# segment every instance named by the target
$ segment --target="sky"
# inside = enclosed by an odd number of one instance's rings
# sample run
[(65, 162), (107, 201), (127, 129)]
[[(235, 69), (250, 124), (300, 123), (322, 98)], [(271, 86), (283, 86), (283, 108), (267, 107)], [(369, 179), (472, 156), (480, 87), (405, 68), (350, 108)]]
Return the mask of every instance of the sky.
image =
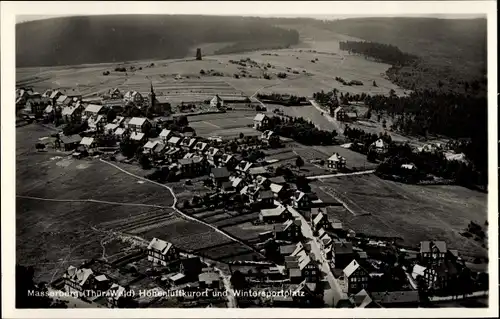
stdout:
[[(453, 14), (437, 14), (433, 15), (425, 14), (416, 14), (384, 15), (359, 15), (355, 14), (349, 15), (277, 15), (272, 14), (268, 15), (255, 15), (253, 16), (272, 17), (278, 17), (291, 18), (295, 17), (306, 18), (311, 18), (325, 20), (330, 20), (351, 18), (374, 17), (431, 17), (447, 19), (469, 19), (473, 18), (484, 17), (484, 15), (472, 14), (459, 14), (461, 15)], [(16, 23), (20, 23), (29, 21), (40, 20), (59, 17), (71, 16), (73, 15), (16, 15)]]

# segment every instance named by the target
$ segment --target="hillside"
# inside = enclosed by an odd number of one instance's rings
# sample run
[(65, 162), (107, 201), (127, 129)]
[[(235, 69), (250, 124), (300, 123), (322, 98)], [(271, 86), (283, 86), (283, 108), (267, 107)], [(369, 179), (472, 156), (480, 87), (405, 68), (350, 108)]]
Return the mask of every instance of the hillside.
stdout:
[(234, 17), (199, 16), (132, 15), (65, 17), (16, 24), (16, 67), (71, 65), (90, 63), (114, 62), (131, 60), (181, 58), (186, 56), (195, 45), (203, 43), (231, 43), (231, 51), (237, 51), (239, 46), (243, 50), (248, 48), (257, 49), (267, 49), (287, 47), (298, 42), (298, 33), (293, 30), (287, 30), (272, 26), (266, 19)]

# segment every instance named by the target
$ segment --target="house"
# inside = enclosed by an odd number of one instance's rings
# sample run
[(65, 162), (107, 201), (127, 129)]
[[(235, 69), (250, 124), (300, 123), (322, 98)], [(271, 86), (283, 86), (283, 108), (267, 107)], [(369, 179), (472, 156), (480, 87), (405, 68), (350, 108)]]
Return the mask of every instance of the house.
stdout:
[(220, 187), (224, 182), (228, 182), (230, 177), (230, 174), (226, 167), (218, 167), (216, 168), (211, 168), (210, 176), (212, 179), (214, 184), (218, 187)]
[(272, 191), (268, 190), (261, 190), (258, 192), (257, 199), (261, 206), (266, 207), (272, 207), (274, 204), (274, 195)]
[(204, 153), (208, 147), (208, 144), (204, 142), (197, 142), (194, 147), (194, 149), (197, 153), (201, 155), (204, 154)]
[(263, 209), (260, 211), (259, 218), (262, 222), (271, 223), (282, 222), (288, 219), (291, 215), (288, 211), (284, 206), (278, 206), (278, 207), (270, 209)]
[(202, 272), (198, 277), (198, 281), (200, 289), (213, 289), (217, 290), (221, 288), (222, 284), (221, 279), (219, 274), (213, 271)]
[(245, 195), (249, 198), (248, 199), (249, 203), (253, 203), (257, 201), (259, 192), (261, 189), (260, 187), (254, 184), (250, 184), (245, 186), (241, 189), (240, 194)]
[(64, 288), (65, 291), (73, 296), (84, 297), (86, 293), (86, 291), (90, 291), (94, 285), (94, 281), (95, 277), (92, 269), (86, 268), (81, 268), (79, 269), (73, 266), (69, 266), (65, 273), (63, 274)]
[(372, 292), (371, 297), (373, 301), (385, 308), (403, 308), (410, 307), (414, 308), (418, 306), (420, 301), (419, 292), (414, 290), (408, 291), (398, 291), (376, 292)]
[(159, 141), (148, 141), (143, 147), (143, 153), (152, 155), (155, 149), (160, 143)]
[(374, 301), (373, 300), (365, 289), (363, 289), (354, 295), (351, 299), (352, 304), (357, 308), (380, 308), (380, 305), (379, 305)]
[(322, 228), (320, 228), (318, 234), (318, 238), (320, 243), (320, 247), (324, 250), (332, 244), (333, 240), (327, 232)]
[(269, 171), (267, 171), (265, 167), (261, 166), (256, 166), (258, 167), (250, 167), (247, 171), (249, 175), (253, 177), (254, 176), (260, 175), (263, 176), (269, 176)]
[(171, 105), (168, 100), (168, 96), (163, 96), (159, 95), (161, 96), (155, 96), (155, 100), (154, 105), (150, 105), (151, 109), (154, 113), (163, 115), (166, 114), (171, 114), (172, 112)]
[(90, 129), (97, 132), (104, 132), (105, 130), (104, 128), (107, 123), (106, 117), (102, 115), (98, 115), (97, 117), (92, 117), (87, 120), (88, 125), (89, 129)]
[(144, 98), (139, 92), (135, 91), (129, 91), (124, 94), (123, 99), (126, 102), (130, 102), (139, 107), (141, 107), (143, 104), (145, 100)]
[(305, 280), (299, 284), (293, 291), (292, 297), (293, 301), (293, 307), (308, 308), (317, 308), (323, 306), (323, 300), (320, 294), (317, 293), (317, 286), (316, 282), (309, 282)]
[(338, 154), (339, 153), (335, 153), (330, 157), (328, 158), (327, 163), (327, 167), (331, 169), (342, 169), (346, 167), (346, 159)]
[(111, 282), (110, 280), (106, 275), (102, 274), (101, 275), (95, 276), (94, 281), (93, 290), (97, 292), (103, 292), (107, 291), (110, 287), (111, 286)]
[(147, 134), (150, 130), (152, 126), (151, 122), (146, 118), (137, 117), (133, 117), (128, 123), (128, 128), (133, 132), (143, 133)]
[(180, 137), (173, 136), (168, 139), (167, 144), (168, 145), (171, 147), (176, 147), (180, 145), (181, 139)]
[(114, 124), (118, 125), (120, 127), (124, 127), (124, 124), (123, 126), (125, 119), (125, 117), (119, 116), (118, 116), (111, 122)]
[(59, 147), (63, 149), (65, 150), (63, 151), (70, 151), (76, 149), (80, 143), (82, 139), (79, 134), (77, 134), (68, 136), (64, 135), (60, 136), (59, 141)]
[(274, 132), (270, 130), (268, 130), (264, 131), (261, 135), (261, 140), (268, 141), (274, 134)]
[(331, 256), (328, 256), (332, 263), (334, 267), (338, 269), (343, 269), (349, 265), (350, 261), (352, 261), (354, 256), (353, 247), (352, 243), (347, 241), (344, 239), (334, 239), (331, 248)]
[(296, 249), (296, 245), (301, 244), (300, 241), (298, 244), (294, 244), (284, 245), (280, 246), (279, 251), (281, 256), (288, 256), (292, 254), (295, 250)]
[(253, 127), (258, 130), (262, 129), (267, 127), (269, 122), (269, 118), (264, 114), (263, 113), (259, 113), (253, 118), (254, 125)]
[(88, 151), (96, 147), (96, 143), (94, 139), (95, 138), (89, 137), (83, 137), (81, 141), (80, 140), (80, 145), (81, 145)]
[(378, 139), (378, 140), (371, 144), (370, 147), (370, 148), (374, 149), (377, 153), (386, 153), (388, 149), (388, 146), (386, 142), (382, 139)]
[(236, 192), (236, 189), (232, 186), (232, 182), (228, 181), (222, 183), (220, 188), (222, 193), (232, 193)]
[(411, 171), (415, 171), (417, 169), (415, 165), (413, 164), (403, 164), (402, 163), (401, 168), (404, 169)]
[(298, 191), (296, 191), (292, 197), (292, 204), (294, 208), (301, 209), (306, 209), (310, 207), (311, 202), (309, 196), (307, 196), (304, 192)]
[(69, 105), (72, 101), (72, 99), (66, 95), (60, 95), (56, 100), (56, 101), (55, 105), (60, 107), (62, 108)]
[(80, 123), (81, 121), (83, 110), (83, 105), (79, 101), (72, 106), (66, 106), (62, 108), (62, 112), (61, 113), (63, 122), (68, 123)]
[(355, 294), (361, 290), (367, 288), (369, 279), (369, 274), (356, 260), (352, 260), (352, 262), (343, 270), (344, 278), (347, 284), (347, 292)]
[(350, 112), (343, 106), (339, 106), (333, 111), (333, 114), (334, 118), (338, 121), (344, 121), (344, 122), (356, 120), (358, 116), (356, 112)]
[(177, 251), (175, 247), (170, 243), (157, 238), (153, 238), (153, 240), (149, 244), (147, 248), (147, 259), (155, 264), (166, 266), (170, 261), (176, 260), (179, 256)]
[(210, 101), (210, 106), (215, 108), (220, 108), (224, 106), (224, 101), (218, 96), (220, 95), (215, 95)]
[(246, 185), (246, 183), (243, 178), (239, 177), (232, 176), (231, 175), (230, 180), (232, 184), (232, 187), (237, 191), (241, 191)]
[(140, 143), (140, 144), (144, 143), (147, 139), (146, 135), (143, 133), (132, 132), (130, 135), (130, 140), (136, 143)]
[(285, 187), (281, 185), (272, 183), (270, 185), (270, 189), (273, 194), (275, 198), (279, 199), (283, 199), (286, 195)]
[(37, 118), (43, 117), (43, 113), (46, 107), (50, 105), (49, 99), (47, 98), (43, 98), (39, 99), (28, 99), (26, 102), (26, 109)]
[[(216, 156), (217, 157), (219, 157), (223, 154), (222, 153), (219, 148), (211, 147), (209, 147), (207, 151), (207, 158), (211, 161), (215, 161)], [(218, 163), (213, 163), (216, 164)]]
[(107, 298), (107, 307), (110, 308), (118, 308), (122, 305), (124, 300), (126, 300), (130, 298), (130, 297), (126, 295), (128, 294), (126, 289), (122, 286), (115, 283), (113, 283), (110, 288), (109, 288), (105, 294)]
[(83, 114), (86, 118), (95, 117), (104, 113), (105, 108), (101, 105), (93, 104), (88, 104), (86, 108), (84, 109)]
[(186, 150), (190, 150), (195, 146), (196, 142), (196, 138), (188, 137), (184, 137), (181, 142), (180, 146), (184, 149)]
[(444, 262), (447, 251), (446, 243), (443, 241), (422, 241), (420, 244), (420, 258), (423, 265), (438, 265)]
[(321, 212), (319, 212), (313, 219), (312, 224), (312, 228), (314, 232), (318, 232), (320, 229), (329, 230), (331, 225), (326, 214), (324, 214)]
[(277, 240), (281, 240), (294, 242), (298, 241), (302, 237), (301, 226), (301, 219), (296, 219), (292, 220), (290, 219), (281, 224), (274, 225), (273, 230), (274, 238)]
[(114, 134), (115, 130), (119, 127), (117, 124), (109, 123), (104, 126), (104, 132), (108, 134)]
[(208, 162), (202, 157), (198, 156), (194, 156), (191, 158), (183, 159), (179, 159), (178, 162), (180, 169), (181, 174), (186, 177), (193, 177), (200, 176), (205, 174), (208, 168)]
[(202, 262), (199, 257), (191, 257), (189, 258), (185, 258), (180, 260), (180, 271), (189, 281), (193, 281), (196, 280), (201, 273), (205, 265)]
[(269, 190), (270, 188), (270, 183), (269, 179), (263, 176), (259, 175), (255, 177), (254, 182), (257, 185), (263, 189)]
[(234, 169), (236, 165), (237, 161), (235, 157), (233, 155), (229, 154), (224, 154), (221, 156), (220, 163), (223, 167), (224, 166), (230, 170)]
[(331, 228), (333, 232), (339, 232), (343, 230), (343, 226), (341, 221), (337, 219), (333, 219), (331, 222)]
[(118, 127), (114, 132), (115, 137), (119, 140), (122, 140), (129, 135), (129, 131), (128, 130), (124, 128)]
[(173, 132), (170, 130), (164, 129), (160, 132), (159, 137), (165, 142), (163, 143), (167, 143), (170, 138), (171, 137), (173, 136)]
[(167, 150), (167, 146), (164, 144), (160, 142), (158, 142), (156, 146), (153, 150), (153, 154), (155, 157), (160, 159), (164, 157), (165, 153)]
[(248, 173), (250, 168), (252, 167), (253, 163), (243, 160), (236, 166), (235, 170), (239, 172), (240, 174), (244, 175)]
[(315, 283), (319, 281), (320, 275), (320, 271), (317, 264), (309, 255), (305, 250), (302, 250), (294, 256), (287, 256), (284, 261), (288, 262), (286, 267), (288, 270), (289, 277), (292, 283), (297, 282), (301, 282), (304, 280), (307, 282), (311, 282)]

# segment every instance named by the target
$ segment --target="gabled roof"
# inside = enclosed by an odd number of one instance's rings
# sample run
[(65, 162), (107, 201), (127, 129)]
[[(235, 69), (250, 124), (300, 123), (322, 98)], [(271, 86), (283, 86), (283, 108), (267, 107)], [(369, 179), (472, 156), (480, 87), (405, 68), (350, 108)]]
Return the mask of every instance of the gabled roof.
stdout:
[(258, 197), (261, 199), (265, 199), (274, 198), (274, 196), (273, 192), (269, 190), (264, 190), (266, 191), (259, 191)]
[(148, 141), (143, 147), (146, 149), (153, 149), (155, 148), (158, 143), (159, 145), (159, 141)]
[(299, 191), (295, 192), (294, 197), (294, 198), (296, 201), (300, 201), (304, 198), (306, 194), (304, 192)]
[(254, 118), (254, 121), (256, 121), (260, 122), (264, 120), (267, 116), (266, 115), (262, 113), (258, 113)]
[(221, 98), (217, 95), (215, 95), (211, 100), (211, 102), (223, 102), (222, 98)]
[(280, 206), (275, 208), (269, 209), (264, 209), (260, 211), (261, 215), (267, 217), (276, 217), (282, 215), (284, 212), (285, 214), (286, 209), (284, 206)]
[(167, 254), (170, 249), (172, 249), (173, 245), (170, 243), (157, 238), (153, 238), (153, 239), (148, 246), (147, 250), (151, 250), (151, 249), (155, 250), (159, 252), (163, 255)]
[(58, 90), (54, 90), (56, 91), (52, 91), (49, 97), (53, 99), (54, 98), (59, 94), (63, 94)]
[(290, 255), (295, 250), (296, 246), (297, 245), (292, 244), (290, 245), (286, 245), (280, 246), (280, 254), (283, 255)]
[(204, 142), (197, 142), (195, 146), (196, 149), (202, 151), (208, 146), (208, 144)]
[(83, 138), (79, 136), (81, 135), (76, 134), (75, 135), (71, 135), (69, 136), (63, 135), (60, 137), (61, 141), (65, 144), (80, 143), (80, 142), (82, 139)]
[(268, 173), (266, 169), (264, 167), (260, 166), (256, 167), (253, 167), (249, 169), (249, 174), (251, 175), (255, 175), (264, 174)]
[(242, 160), (237, 166), (236, 169), (244, 172), (248, 171), (253, 164), (247, 161)]
[(134, 125), (141, 126), (146, 122), (148, 121), (147, 118), (134, 117), (129, 121), (128, 125)]
[(384, 148), (386, 147), (386, 143), (381, 139), (379, 139), (372, 144), (372, 145), (376, 147), (377, 148)]
[(286, 181), (283, 176), (275, 176), (277, 177), (273, 177), (269, 178), (270, 181), (275, 184), (285, 184), (286, 182)]
[(90, 137), (83, 137), (80, 143), (82, 145), (90, 146), (91, 145), (94, 143), (94, 138)]
[(182, 138), (174, 136), (170, 138), (167, 142), (171, 144), (178, 144), (181, 139)]
[(431, 252), (433, 246), (437, 248), (439, 252), (444, 253), (447, 251), (446, 244), (444, 241), (422, 241), (420, 244), (420, 252), (423, 253)]
[(236, 177), (232, 179), (232, 185), (233, 187), (237, 187), (239, 184), (243, 182), (243, 179), (239, 177)]
[(326, 215), (322, 215), (324, 214), (321, 212), (319, 212), (317, 216), (313, 219), (313, 225), (315, 226), (319, 223), (325, 218), (328, 219)]
[(208, 156), (215, 156), (219, 151), (219, 149), (214, 147), (210, 147), (208, 150)]
[(417, 264), (413, 266), (412, 273), (413, 274), (411, 274), (414, 279), (416, 279), (418, 275), (419, 276), (424, 276), (427, 268), (423, 266)]
[(103, 107), (102, 105), (92, 104), (90, 104), (85, 108), (85, 112), (89, 112), (96, 113), (100, 112)]
[(160, 137), (165, 138), (169, 137), (172, 133), (172, 131), (171, 130), (163, 129), (159, 135)]
[(111, 287), (108, 290), (109, 293), (105, 294), (109, 297), (107, 298), (113, 298), (111, 299), (117, 300), (122, 297), (124, 292), (125, 292), (125, 288), (122, 286), (115, 283), (113, 283)]
[(354, 258), (351, 263), (343, 270), (345, 276), (348, 278), (357, 270), (360, 269), (364, 269)]
[(130, 138), (131, 140), (140, 141), (144, 138), (145, 134), (143, 133), (132, 132), (132, 135), (131, 133)]
[(212, 174), (214, 178), (227, 178), (231, 175), (230, 174), (226, 167), (219, 167), (215, 168), (212, 168), (211, 170), (211, 174)]
[(114, 132), (115, 135), (122, 135), (127, 131), (124, 128), (118, 127)]
[(53, 107), (52, 105), (48, 105), (44, 110), (45, 113), (51, 113), (53, 111)]
[(338, 240), (334, 240), (333, 245), (333, 249), (335, 253), (336, 254), (350, 254), (353, 252), (353, 248), (352, 243), (345, 240), (345, 239), (342, 239)]
[(65, 95), (62, 95), (58, 97), (56, 101), (56, 102), (61, 103), (65, 102), (67, 98), (68, 100), (69, 98), (69, 97)]
[(118, 128), (118, 125), (117, 124), (109, 123), (105, 125), (104, 128), (107, 131), (111, 130), (113, 131)]
[(270, 189), (274, 194), (278, 194), (283, 188), (283, 186), (281, 185), (276, 184), (272, 183), (271, 185), (270, 183)]
[(329, 161), (340, 162), (344, 162), (345, 160), (345, 158), (341, 156), (337, 153), (335, 153), (330, 157), (328, 159)]

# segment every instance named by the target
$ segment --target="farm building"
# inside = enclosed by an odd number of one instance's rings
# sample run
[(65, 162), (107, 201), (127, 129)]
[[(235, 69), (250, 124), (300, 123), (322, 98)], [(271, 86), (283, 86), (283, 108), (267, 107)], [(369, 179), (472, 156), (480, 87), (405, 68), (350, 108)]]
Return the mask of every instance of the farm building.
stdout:
[(329, 159), (328, 157), (327, 164), (328, 168), (333, 169), (340, 169), (345, 168), (346, 164), (346, 159), (338, 154), (339, 153), (334, 153)]
[(216, 168), (211, 168), (210, 177), (212, 178), (214, 185), (220, 187), (224, 182), (228, 182), (230, 177), (230, 174), (226, 167), (218, 167)]
[(288, 219), (291, 215), (288, 211), (284, 206), (280, 206), (275, 208), (269, 209), (263, 209), (260, 211), (259, 218), (262, 221), (268, 223), (283, 222)]
[(274, 225), (273, 233), (276, 240), (283, 240), (288, 241), (295, 242), (300, 239), (302, 235), (301, 228), (301, 220), (297, 219), (291, 220), (291, 219), (286, 221), (282, 224)]
[(133, 117), (128, 123), (128, 128), (133, 132), (148, 133), (152, 126), (151, 122), (146, 118)]
[(70, 151), (76, 149), (80, 143), (82, 139), (78, 134), (68, 136), (64, 135), (60, 136), (60, 147), (66, 151)]
[(253, 127), (258, 130), (265, 128), (268, 125), (269, 119), (265, 114), (261, 113), (257, 114), (253, 119), (254, 125)]
[(219, 95), (215, 95), (210, 101), (210, 106), (213, 107), (219, 108), (224, 106), (224, 102), (222, 98), (219, 97)]
[(343, 271), (344, 277), (347, 283), (347, 292), (353, 294), (357, 293), (361, 290), (367, 288), (369, 279), (369, 274), (356, 260), (352, 260), (352, 261)]
[(175, 260), (179, 257), (176, 248), (170, 243), (157, 238), (153, 238), (153, 239), (149, 244), (147, 248), (148, 261), (165, 266), (166, 266), (168, 262)]

